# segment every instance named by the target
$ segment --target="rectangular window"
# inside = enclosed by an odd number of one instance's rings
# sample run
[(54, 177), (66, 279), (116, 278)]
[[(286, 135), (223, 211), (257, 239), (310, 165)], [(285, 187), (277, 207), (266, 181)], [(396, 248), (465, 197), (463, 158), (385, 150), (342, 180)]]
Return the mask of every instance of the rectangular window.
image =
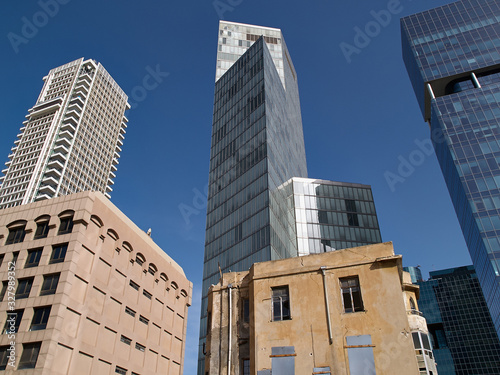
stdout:
[(19, 279), (18, 281), (18, 285), (15, 296), (16, 299), (28, 298), (31, 290), (34, 278), (32, 276), (31, 278)]
[(3, 281), (2, 284), (2, 288), (0, 292), (0, 301), (3, 301), (4, 298), (8, 287), (8, 281)]
[(129, 285), (134, 289), (138, 291), (140, 287), (138, 284), (131, 280), (130, 279)]
[(11, 312), (7, 312), (7, 320), (4, 327), (3, 332), (5, 334), (17, 333), (23, 316), (24, 310), (25, 309), (19, 309), (21, 310), (16, 310)]
[(131, 345), (131, 339), (123, 335), (121, 335), (120, 341), (128, 345)]
[(57, 287), (60, 275), (58, 272), (57, 274), (45, 275), (40, 294), (40, 296), (47, 295), (55, 294), (56, 292)]
[(13, 252), (12, 263), (14, 263), (14, 267), (15, 265), (15, 264), (17, 261), (19, 255), (19, 251), (15, 251), (17, 252)]
[(352, 375), (376, 375), (375, 368), (373, 348), (370, 335), (362, 335), (358, 336), (346, 336), (346, 343), (348, 358), (350, 373)]
[(352, 277), (344, 278), (340, 278), (340, 283), (343, 303), (344, 307), (344, 312), (349, 313), (361, 311), (365, 311), (364, 310), (359, 283), (359, 280), (357, 276)]
[(41, 341), (36, 343), (27, 343), (23, 344), (23, 350), (18, 367), (18, 370), (25, 369), (35, 368), (37, 360), (41, 345)]
[(23, 242), (26, 234), (25, 229), (25, 225), (21, 226), (18, 226), (14, 228), (10, 228), (8, 236), (5, 245), (13, 244)]
[(9, 348), (9, 346), (1, 346), (0, 349), (0, 370), (5, 370), (8, 362), (8, 357), (10, 353), (8, 352)]
[(135, 346), (136, 349), (142, 352), (145, 352), (145, 346), (138, 343), (136, 343)]
[(39, 249), (34, 249), (28, 250), (28, 256), (25, 264), (25, 268), (37, 267), (39, 264), (40, 259), (43, 251), (43, 248), (37, 248)]
[(272, 361), (272, 368), (271, 373), (274, 375), (295, 375), (295, 358), (296, 354), (293, 346), (285, 346), (283, 347), (272, 347), (271, 355)]
[(123, 375), (126, 375), (128, 370), (124, 368), (117, 366), (115, 368), (115, 373)]
[(147, 325), (149, 324), (149, 320), (141, 315), (140, 316), (139, 320), (143, 323)]
[(250, 360), (248, 359), (243, 359), (242, 362), (242, 371), (241, 371), (243, 375), (250, 375)]
[(51, 306), (46, 306), (42, 307), (38, 307), (34, 308), (34, 313), (30, 329), (30, 331), (34, 331), (46, 329), (47, 324), (49, 317), (51, 309)]
[(250, 308), (249, 300), (250, 299), (246, 298), (242, 300), (243, 304), (242, 310), (243, 322), (249, 322)]
[(59, 228), (58, 235), (67, 234), (67, 233), (71, 233), (73, 228), (73, 217), (71, 216), (69, 217), (61, 218), (61, 223)]
[(148, 292), (145, 290), (143, 290), (143, 295), (147, 298), (151, 300), (152, 298), (152, 294)]
[(37, 223), (37, 227), (35, 232), (34, 239), (38, 239), (45, 238), (48, 236), (49, 228), (49, 221), (42, 221), (44, 222), (39, 222)]
[(279, 287), (272, 287), (272, 311), (273, 321), (278, 321), (287, 320), (291, 319), (289, 295), (288, 286), (283, 286)]
[(66, 253), (67, 252), (68, 244), (66, 243), (67, 244), (54, 245), (53, 248), (50, 260), (49, 259), (49, 264), (64, 262)]
[(136, 313), (136, 312), (128, 307), (125, 308), (125, 313), (126, 313), (131, 316), (134, 317), (135, 317)]

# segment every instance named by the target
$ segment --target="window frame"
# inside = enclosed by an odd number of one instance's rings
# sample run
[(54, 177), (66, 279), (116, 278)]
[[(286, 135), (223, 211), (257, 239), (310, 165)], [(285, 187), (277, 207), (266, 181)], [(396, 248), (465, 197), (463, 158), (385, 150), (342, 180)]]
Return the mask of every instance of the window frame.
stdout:
[(58, 235), (62, 235), (72, 233), (72, 232), (74, 225), (73, 219), (73, 215), (70, 215), (66, 216), (60, 217), (60, 223), (58, 231)]
[[(20, 357), (19, 363), (17, 369), (19, 370), (36, 368), (36, 365), (40, 351), (42, 342), (34, 342), (32, 343), (23, 343), (23, 351)], [(29, 355), (28, 359), (24, 358)], [(34, 361), (32, 360), (34, 356)], [(27, 351), (30, 350), (30, 352)]]
[[(39, 264), (41, 257), (43, 253), (43, 246), (39, 248), (30, 249), (27, 251), (28, 255), (24, 266), (25, 270), (26, 268), (30, 268), (37, 267)], [(35, 254), (35, 262), (30, 262), (30, 257), (33, 255), (31, 254)]]
[[(43, 276), (43, 280), (39, 295), (41, 296), (50, 295), (56, 294), (59, 281), (60, 277), (60, 273), (53, 273), (51, 274), (44, 274)], [(49, 277), (51, 277), (50, 283), (50, 287), (53, 287), (54, 279), (56, 279), (55, 288), (55, 289), (50, 288), (45, 289), (46, 285), (46, 284), (49, 280)]]
[[(359, 278), (357, 275), (353, 276), (343, 277), (339, 278), (339, 283), (341, 295), (342, 304), (344, 313), (353, 313), (365, 311), (364, 306)], [(343, 282), (347, 282), (349, 284), (350, 281), (354, 281), (356, 285), (350, 286), (352, 285), (342, 286)], [(346, 295), (349, 294), (350, 306), (346, 307), (346, 299), (344, 295)], [(360, 305), (356, 306), (355, 302), (358, 302), (358, 299), (355, 300), (354, 294), (354, 293), (359, 294), (359, 299)]]
[[(30, 277), (26, 278), (18, 279), (18, 285), (16, 289), (15, 296), (15, 300), (29, 298), (31, 291), (33, 285), (34, 277)], [(23, 288), (24, 289), (21, 294), (21, 286), (25, 281), (26, 283)]]
[[(288, 285), (280, 285), (282, 286), (271, 287), (271, 300), (272, 302), (271, 321), (283, 321), (292, 319), (291, 313), (290, 294)], [(279, 305), (280, 311), (279, 318), (275, 313), (275, 306)], [(277, 295), (281, 291), (285, 291), (284, 295)], [(289, 313), (284, 314), (284, 309), (287, 308)]]
[[(51, 311), (51, 307), (50, 305), (48, 306), (44, 306), (34, 307), (33, 317), (31, 322), (29, 331), (37, 331), (46, 329), (50, 315)], [(35, 322), (35, 319), (39, 320), (39, 322)]]
[(9, 233), (6, 240), (5, 245), (9, 245), (23, 242), (26, 235), (26, 223), (23, 223), (25, 224), (12, 226), (13, 227), (9, 228), (8, 227)]
[[(52, 247), (52, 251), (51, 256), (48, 264), (52, 264), (61, 263), (65, 261), (65, 257), (67, 253), (69, 243), (63, 243), (61, 244), (53, 245)], [(59, 256), (55, 257), (56, 253)]]
[[(19, 329), (22, 319), (24, 313), (24, 309), (18, 309), (11, 312), (7, 310), (7, 318), (4, 327), (2, 331), (2, 334), (9, 334), (16, 333), (20, 330)], [(10, 324), (10, 316), (16, 314), (15, 322), (14, 325)], [(10, 330), (11, 327), (15, 327), (13, 331)]]
[(33, 239), (36, 240), (36, 239), (40, 239), (48, 237), (48, 234), (50, 229), (49, 224), (49, 220), (45, 220), (37, 222), (36, 221), (37, 226)]

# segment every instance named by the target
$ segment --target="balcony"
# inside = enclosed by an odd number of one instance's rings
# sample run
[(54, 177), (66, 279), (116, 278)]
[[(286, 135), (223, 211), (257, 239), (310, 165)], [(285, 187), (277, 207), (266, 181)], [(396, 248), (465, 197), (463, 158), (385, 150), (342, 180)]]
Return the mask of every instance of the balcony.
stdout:
[[(54, 168), (50, 168), (45, 172), (44, 176), (56, 178), (55, 179), (57, 182), (62, 175), (62, 170), (61, 170)], [(44, 180), (45, 182), (45, 179)]]
[(58, 160), (53, 159), (49, 161), (47, 166), (48, 166), (49, 169), (57, 169), (62, 170), (64, 168), (64, 164), (62, 163)]
[(411, 331), (417, 331), (428, 332), (428, 330), (426, 320), (423, 316), (422, 312), (419, 311), (414, 309), (410, 309), (412, 310), (407, 310), (407, 314), (409, 325)]
[(75, 133), (77, 124), (78, 124), (78, 121), (72, 118), (69, 118), (65, 120), (60, 129), (63, 131), (67, 131), (73, 134)]
[(42, 194), (45, 195), (49, 196), (50, 198), (54, 196), (56, 192), (56, 187), (49, 185), (41, 185), (39, 189), (38, 195)]

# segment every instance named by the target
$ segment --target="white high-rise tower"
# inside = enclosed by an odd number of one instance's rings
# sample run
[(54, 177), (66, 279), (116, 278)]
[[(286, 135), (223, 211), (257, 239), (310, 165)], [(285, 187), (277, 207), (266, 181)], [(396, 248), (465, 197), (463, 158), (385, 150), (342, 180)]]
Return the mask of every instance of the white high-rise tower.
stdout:
[(109, 198), (128, 120), (123, 113), (130, 107), (127, 96), (100, 63), (82, 58), (51, 70), (47, 76), (43, 78), (45, 82), (36, 104), (29, 110), (3, 172), (4, 176), (0, 177), (0, 209), (87, 190), (100, 191)]

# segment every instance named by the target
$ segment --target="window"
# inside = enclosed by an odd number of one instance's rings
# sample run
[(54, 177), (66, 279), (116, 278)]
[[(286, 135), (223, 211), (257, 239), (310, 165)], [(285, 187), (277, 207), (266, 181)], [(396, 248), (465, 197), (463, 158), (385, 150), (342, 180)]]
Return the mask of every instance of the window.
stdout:
[(415, 302), (413, 298), (411, 296), (409, 302), (410, 303), (410, 307), (411, 311), (415, 311), (417, 310)]
[(37, 267), (39, 264), (40, 259), (43, 251), (43, 248), (37, 248), (39, 249), (34, 249), (28, 250), (28, 256), (25, 264), (25, 268)]
[(18, 286), (16, 292), (15, 298), (17, 299), (28, 298), (30, 293), (34, 278), (32, 276), (31, 278), (19, 279), (18, 282)]
[(58, 234), (59, 235), (70, 233), (72, 232), (73, 226), (73, 216), (67, 216), (69, 217), (64, 217), (60, 219), (61, 221), (59, 229)]
[(242, 310), (243, 322), (249, 322), (249, 316), (250, 310), (249, 299), (246, 298), (242, 300)]
[(56, 292), (60, 274), (58, 273), (56, 274), (44, 275), (44, 279), (41, 290), (40, 295), (41, 296), (55, 294)]
[(373, 349), (374, 345), (372, 346), (371, 335), (360, 335), (358, 336), (346, 336), (346, 345), (349, 365), (350, 373), (352, 375), (356, 375), (375, 374), (375, 366)]
[(19, 309), (21, 310), (16, 310), (11, 312), (7, 312), (7, 318), (3, 331), (4, 334), (8, 334), (17, 333), (23, 316), (24, 310), (25, 309)]
[(242, 369), (241, 373), (244, 375), (250, 375), (250, 360), (248, 359), (243, 359), (242, 362)]
[(65, 244), (55, 245), (54, 244), (49, 264), (64, 262), (66, 253), (67, 251), (68, 244), (67, 243)]
[(140, 316), (139, 321), (147, 325), (149, 324), (149, 320), (141, 315)]
[(0, 292), (0, 301), (3, 301), (5, 295), (8, 287), (8, 281), (3, 281), (2, 284), (2, 288)]
[(135, 346), (136, 349), (142, 352), (145, 352), (145, 346), (142, 345), (138, 343), (136, 343)]
[(344, 313), (349, 313), (361, 311), (364, 311), (358, 277), (356, 275), (355, 277), (341, 278), (340, 283), (344, 308)]
[(14, 263), (14, 267), (15, 265), (15, 264), (17, 261), (19, 255), (19, 251), (15, 251), (17, 252), (13, 252), (12, 263)]
[(43, 307), (38, 307), (34, 308), (34, 313), (30, 329), (30, 331), (34, 331), (46, 329), (47, 324), (49, 317), (51, 309), (51, 306), (47, 306)]
[(26, 223), (22, 224), (24, 225), (18, 225), (9, 229), (9, 232), (5, 245), (13, 244), (23, 242), (26, 234), (25, 229)]
[(152, 294), (148, 292), (145, 290), (143, 290), (143, 295), (147, 298), (151, 300), (152, 298)]
[(131, 345), (131, 339), (130, 339), (123, 335), (121, 335), (120, 341), (128, 345)]
[(276, 287), (272, 288), (272, 310), (273, 321), (291, 320), (290, 310), (290, 306), (288, 286), (283, 286), (281, 287)]
[(49, 228), (49, 221), (40, 221), (42, 222), (37, 222), (37, 227), (35, 232), (34, 239), (38, 239), (45, 238), (48, 236)]
[(123, 375), (126, 375), (128, 370), (124, 368), (117, 366), (115, 368), (115, 373)]
[(37, 360), (41, 345), (41, 341), (36, 343), (27, 343), (23, 344), (23, 350), (18, 367), (18, 370), (25, 369), (35, 368)]
[(5, 370), (8, 362), (9, 351), (9, 346), (1, 346), (0, 349), (0, 370)]
[(150, 263), (148, 268), (148, 272), (152, 275), (154, 276), (156, 273), (158, 269), (157, 268), (153, 263)]
[(138, 291), (140, 287), (138, 284), (131, 280), (130, 279), (129, 284), (133, 289), (134, 289)]
[(134, 317), (135, 317), (136, 313), (136, 312), (128, 307), (125, 308), (125, 313), (126, 313), (131, 316)]
[(4, 258), (5, 254), (1, 254), (0, 257), (0, 267), (2, 265)]
[(145, 257), (142, 254), (138, 253), (136, 256), (136, 263), (140, 265), (141, 267), (144, 263), (145, 261)]

